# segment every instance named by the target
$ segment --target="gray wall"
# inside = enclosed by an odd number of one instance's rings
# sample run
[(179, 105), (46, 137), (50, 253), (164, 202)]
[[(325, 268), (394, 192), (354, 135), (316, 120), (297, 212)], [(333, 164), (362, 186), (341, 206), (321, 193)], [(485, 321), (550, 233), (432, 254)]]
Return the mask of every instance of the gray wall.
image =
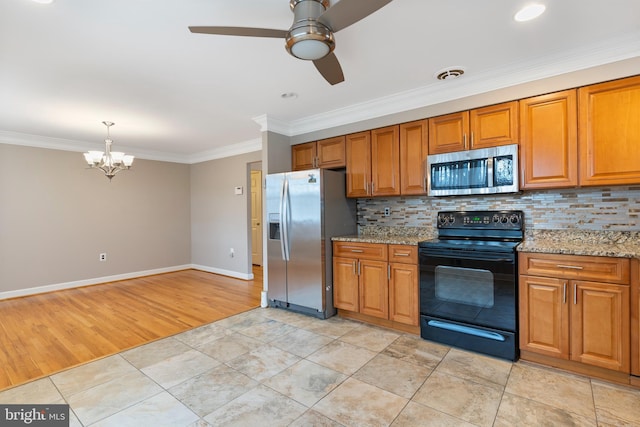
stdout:
[[(99, 171), (87, 169), (82, 153), (0, 144), (0, 292), (5, 292), (184, 265), (190, 263), (190, 222), (189, 165), (136, 159), (132, 170), (119, 173), (111, 182)], [(107, 262), (100, 262), (98, 255), (107, 252)]]
[[(241, 278), (251, 278), (250, 239), (250, 218), (247, 214), (250, 201), (249, 163), (261, 160), (261, 151), (199, 163), (191, 166), (191, 261), (197, 268)], [(241, 186), (243, 190), (243, 195), (234, 195), (234, 188)], [(231, 247), (235, 253), (234, 257), (229, 256)]]
[(262, 162), (264, 175), (291, 171), (291, 140), (289, 137), (273, 132), (269, 131), (263, 133), (263, 151)]

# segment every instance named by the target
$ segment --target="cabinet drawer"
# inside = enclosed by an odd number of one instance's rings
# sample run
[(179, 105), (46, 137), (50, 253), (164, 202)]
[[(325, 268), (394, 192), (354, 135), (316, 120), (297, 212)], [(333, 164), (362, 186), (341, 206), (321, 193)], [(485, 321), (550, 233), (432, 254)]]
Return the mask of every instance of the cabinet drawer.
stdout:
[(363, 259), (367, 259), (385, 261), (387, 260), (387, 245), (385, 244), (368, 243), (348, 242), (334, 242), (334, 251), (333, 255), (339, 257), (347, 257)]
[(388, 244), (388, 258), (389, 262), (395, 263), (416, 264), (418, 262), (417, 258), (418, 250), (417, 246), (408, 245), (404, 245)]
[(629, 259), (592, 256), (561, 255), (537, 253), (519, 253), (519, 270), (520, 274), (570, 279), (589, 280), (622, 284), (629, 284)]

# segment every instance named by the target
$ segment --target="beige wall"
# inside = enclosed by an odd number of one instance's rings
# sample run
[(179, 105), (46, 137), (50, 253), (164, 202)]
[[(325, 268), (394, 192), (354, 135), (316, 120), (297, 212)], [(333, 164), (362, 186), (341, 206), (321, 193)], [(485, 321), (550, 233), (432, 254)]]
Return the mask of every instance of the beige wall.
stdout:
[[(111, 182), (100, 172), (86, 169), (82, 153), (0, 144), (0, 294), (14, 291), (184, 265), (190, 264), (190, 184), (189, 165), (136, 159), (133, 169), (118, 174)], [(100, 262), (98, 255), (103, 252), (107, 253), (107, 262)]]
[[(250, 239), (250, 218), (249, 213), (250, 194), (249, 163), (261, 160), (261, 151), (250, 153), (191, 165), (191, 262), (199, 269), (241, 278), (251, 278)], [(234, 191), (235, 187), (242, 187), (242, 195), (236, 195)], [(234, 248), (234, 257), (230, 256), (230, 248)]]

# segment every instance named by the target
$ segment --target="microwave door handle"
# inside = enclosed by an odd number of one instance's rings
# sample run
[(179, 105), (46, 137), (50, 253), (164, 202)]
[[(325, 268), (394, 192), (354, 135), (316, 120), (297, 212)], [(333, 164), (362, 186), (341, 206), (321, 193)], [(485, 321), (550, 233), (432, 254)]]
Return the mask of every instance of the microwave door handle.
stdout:
[(494, 186), (494, 158), (490, 156), (490, 157), (487, 158), (487, 185), (490, 189)]

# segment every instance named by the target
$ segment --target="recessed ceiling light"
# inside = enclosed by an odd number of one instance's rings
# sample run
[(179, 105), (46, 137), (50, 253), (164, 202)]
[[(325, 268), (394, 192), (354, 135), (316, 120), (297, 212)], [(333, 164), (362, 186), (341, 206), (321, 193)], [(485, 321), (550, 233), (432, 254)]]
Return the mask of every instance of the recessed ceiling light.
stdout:
[(531, 20), (536, 18), (544, 12), (546, 8), (543, 4), (531, 4), (526, 6), (519, 11), (515, 14), (514, 19), (519, 22), (523, 22)]
[(44, 4), (50, 4), (55, 0), (31, 0), (37, 3)]
[(294, 99), (298, 97), (298, 94), (294, 92), (289, 92), (281, 94), (281, 98), (286, 99)]

